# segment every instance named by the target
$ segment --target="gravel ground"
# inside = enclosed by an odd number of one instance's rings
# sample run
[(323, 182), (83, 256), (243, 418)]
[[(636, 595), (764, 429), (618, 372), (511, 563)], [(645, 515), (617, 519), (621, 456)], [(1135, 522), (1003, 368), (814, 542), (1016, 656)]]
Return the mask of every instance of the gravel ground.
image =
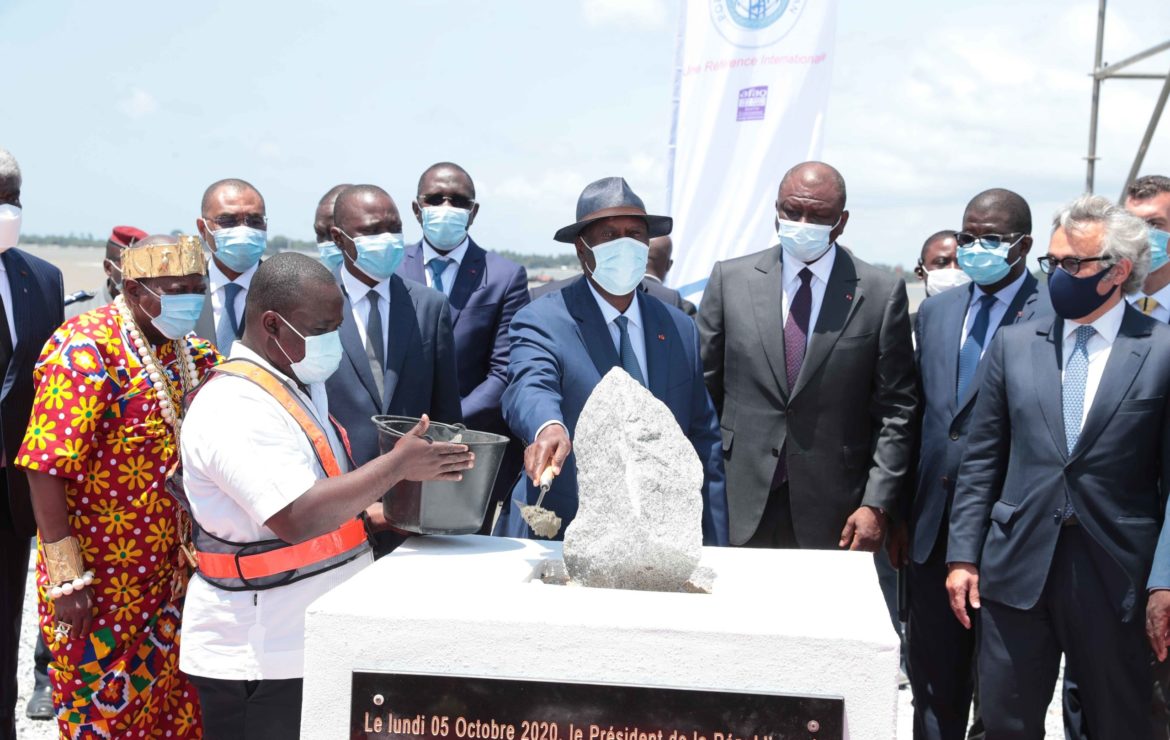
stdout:
[[(32, 690), (33, 648), (36, 631), (36, 609), (33, 573), (30, 569), (22, 629), (22, 650), (20, 658), (18, 682), (19, 694), (17, 709), (17, 735), (20, 740), (52, 740), (57, 737), (56, 723), (52, 721), (36, 721), (28, 719), (24, 714), (24, 709)], [(899, 691), (898, 702), (897, 735), (898, 740), (910, 740), (912, 736), (912, 706), (911, 693), (907, 688)], [(1060, 707), (1055, 699), (1049, 710), (1046, 725), (1047, 736), (1055, 738), (1063, 737)]]

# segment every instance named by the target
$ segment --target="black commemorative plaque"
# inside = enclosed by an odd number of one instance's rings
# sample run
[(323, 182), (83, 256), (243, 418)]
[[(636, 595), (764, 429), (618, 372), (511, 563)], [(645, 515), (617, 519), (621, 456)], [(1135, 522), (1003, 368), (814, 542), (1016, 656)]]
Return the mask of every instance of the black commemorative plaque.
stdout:
[(421, 674), (353, 672), (351, 702), (351, 739), (360, 740), (839, 740), (843, 737), (844, 699), (837, 697), (760, 694), (605, 684), (592, 684)]

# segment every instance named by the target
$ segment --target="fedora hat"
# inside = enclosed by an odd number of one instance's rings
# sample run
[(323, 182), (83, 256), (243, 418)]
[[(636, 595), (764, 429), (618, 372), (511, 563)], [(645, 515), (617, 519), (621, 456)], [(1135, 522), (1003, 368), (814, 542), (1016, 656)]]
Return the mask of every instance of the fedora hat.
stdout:
[(582, 192), (577, 202), (575, 223), (560, 229), (554, 234), (554, 240), (565, 243), (573, 243), (581, 231), (591, 223), (605, 218), (625, 216), (634, 216), (646, 219), (650, 238), (670, 234), (672, 227), (671, 217), (647, 214), (642, 199), (635, 194), (624, 179), (620, 177), (607, 177), (589, 184)]

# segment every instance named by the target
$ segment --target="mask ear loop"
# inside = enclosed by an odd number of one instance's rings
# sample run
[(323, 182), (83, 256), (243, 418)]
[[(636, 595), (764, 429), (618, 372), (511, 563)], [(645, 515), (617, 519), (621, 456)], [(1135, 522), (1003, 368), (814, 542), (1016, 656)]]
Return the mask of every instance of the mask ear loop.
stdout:
[[(307, 343), (306, 338), (289, 322), (280, 313), (275, 314), (295, 333), (305, 342)], [(294, 364), (297, 362), (292, 360), (283, 347), (279, 340), (277, 340), (277, 346), (290, 364)]]

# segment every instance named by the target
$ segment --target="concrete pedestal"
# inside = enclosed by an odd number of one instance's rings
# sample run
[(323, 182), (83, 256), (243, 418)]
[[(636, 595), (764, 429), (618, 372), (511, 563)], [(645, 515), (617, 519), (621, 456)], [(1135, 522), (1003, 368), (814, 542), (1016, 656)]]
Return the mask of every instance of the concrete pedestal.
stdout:
[(899, 648), (877, 582), (871, 555), (862, 553), (705, 548), (702, 564), (717, 571), (712, 594), (657, 593), (547, 585), (532, 579), (542, 561), (560, 558), (560, 543), (469, 536), (416, 538), (313, 603), (307, 614), (302, 738), (348, 738), (353, 671), (435, 674), (839, 697), (845, 698), (845, 737), (869, 740), (895, 737)]

